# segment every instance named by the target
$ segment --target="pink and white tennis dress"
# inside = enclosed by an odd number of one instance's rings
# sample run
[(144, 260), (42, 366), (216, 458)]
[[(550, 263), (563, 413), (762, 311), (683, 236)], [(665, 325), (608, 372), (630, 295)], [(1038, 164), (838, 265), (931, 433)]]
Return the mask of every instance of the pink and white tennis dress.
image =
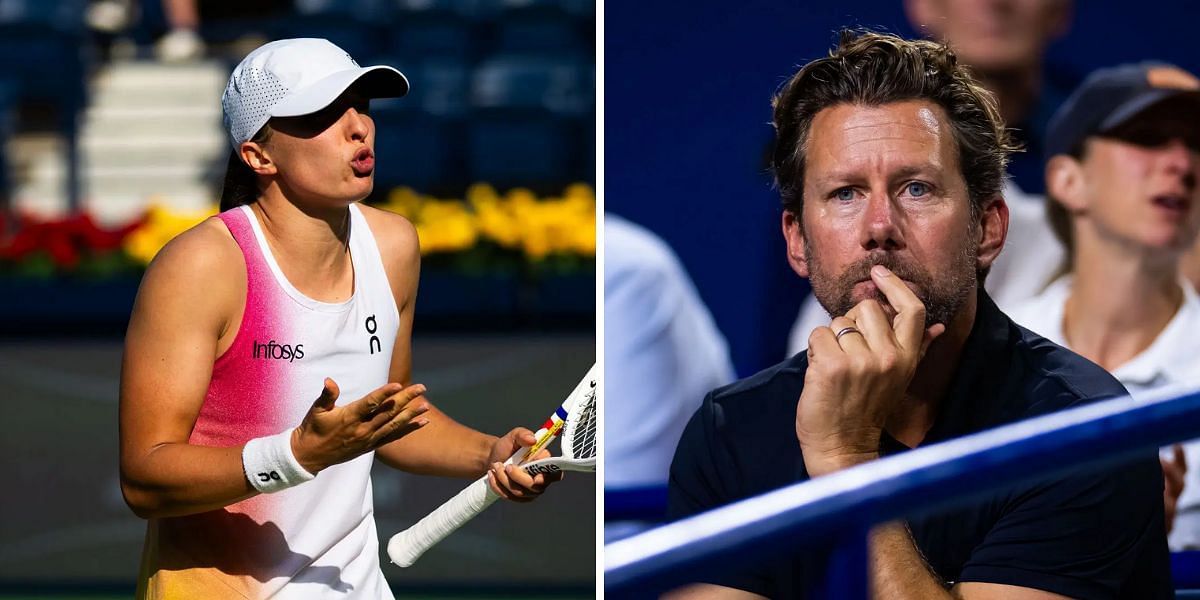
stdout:
[[(232, 346), (215, 361), (210, 386), (189, 440), (191, 444), (222, 447), (242, 445), (253, 438), (275, 434), (298, 426), (320, 392), (326, 376), (340, 385), (339, 405), (349, 403), (387, 382), (399, 316), (376, 243), (357, 204), (350, 206), (350, 248), (354, 272), (354, 293), (348, 301), (330, 304), (307, 298), (287, 281), (270, 251), (256, 217), (247, 205), (219, 214), (242, 250), (247, 273), (246, 310)], [(145, 599), (336, 598), (393, 598), (381, 572), (370, 477), (374, 452), (324, 470), (313, 480), (274, 494), (262, 494), (218, 510), (189, 516), (149, 520), (137, 596)]]

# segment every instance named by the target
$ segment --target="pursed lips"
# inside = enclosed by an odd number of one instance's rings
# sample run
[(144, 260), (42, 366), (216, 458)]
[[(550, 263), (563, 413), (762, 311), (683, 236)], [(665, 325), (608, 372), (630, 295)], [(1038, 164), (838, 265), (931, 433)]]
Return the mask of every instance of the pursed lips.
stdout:
[(368, 175), (372, 172), (374, 165), (374, 157), (372, 151), (368, 148), (364, 147), (359, 149), (355, 154), (351, 161), (351, 165), (356, 174), (360, 176)]

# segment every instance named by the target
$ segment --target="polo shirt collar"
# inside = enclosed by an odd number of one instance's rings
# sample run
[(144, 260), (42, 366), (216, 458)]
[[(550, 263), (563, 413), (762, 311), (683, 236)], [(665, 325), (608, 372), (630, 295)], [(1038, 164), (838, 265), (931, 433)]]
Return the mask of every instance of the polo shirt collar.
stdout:
[(1200, 329), (1200, 301), (1194, 288), (1186, 281), (1180, 281), (1183, 292), (1183, 300), (1180, 307), (1164, 329), (1148, 347), (1131, 360), (1115, 370), (1114, 376), (1127, 385), (1144, 387), (1186, 382), (1196, 378), (1197, 353), (1200, 349), (1200, 338), (1196, 337)]

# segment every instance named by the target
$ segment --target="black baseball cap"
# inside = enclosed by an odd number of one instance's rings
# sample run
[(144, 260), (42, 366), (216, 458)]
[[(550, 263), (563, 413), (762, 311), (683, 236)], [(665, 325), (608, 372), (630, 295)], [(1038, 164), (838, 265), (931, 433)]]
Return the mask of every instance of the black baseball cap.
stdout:
[(1069, 154), (1077, 150), (1087, 137), (1108, 131), (1124, 123), (1134, 116), (1160, 101), (1179, 96), (1192, 97), (1195, 101), (1196, 113), (1200, 119), (1200, 79), (1178, 67), (1164, 63), (1144, 62), (1100, 69), (1092, 73), (1059, 108), (1049, 122), (1046, 141), (1046, 158), (1059, 154)]

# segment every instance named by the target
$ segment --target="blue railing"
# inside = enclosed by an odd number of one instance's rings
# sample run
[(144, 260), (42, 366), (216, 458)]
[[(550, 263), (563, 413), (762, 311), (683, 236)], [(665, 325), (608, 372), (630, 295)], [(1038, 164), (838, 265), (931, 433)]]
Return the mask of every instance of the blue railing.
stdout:
[(604, 551), (606, 592), (616, 597), (650, 596), (689, 582), (703, 569), (733, 570), (748, 564), (773, 548), (790, 551), (820, 545), (831, 552), (822, 581), (815, 582), (825, 597), (866, 598), (866, 532), (873, 524), (912, 517), (969, 502), (973, 498), (1012, 485), (1083, 468), (1097, 468), (1164, 445), (1200, 437), (1200, 389), (1175, 388), (1144, 395), (1135, 405), (1129, 398), (1112, 399), (1032, 419), (907, 452), (750, 498), (608, 544)]

